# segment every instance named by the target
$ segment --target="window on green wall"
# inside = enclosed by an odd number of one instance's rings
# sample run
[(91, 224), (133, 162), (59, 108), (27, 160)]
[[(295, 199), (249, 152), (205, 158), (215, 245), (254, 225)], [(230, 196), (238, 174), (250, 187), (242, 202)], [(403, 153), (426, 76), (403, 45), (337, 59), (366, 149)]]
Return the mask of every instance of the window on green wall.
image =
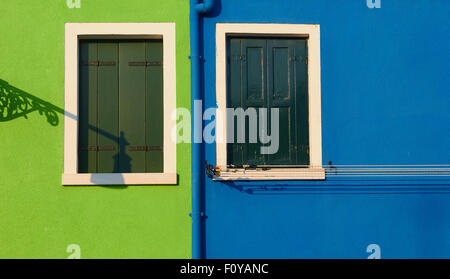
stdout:
[(163, 173), (164, 160), (163, 81), (163, 41), (158, 39), (150, 40), (79, 40), (79, 112), (78, 173)]
[(178, 184), (176, 143), (171, 136), (171, 128), (177, 124), (171, 116), (176, 107), (177, 83), (175, 23), (65, 23), (65, 83), (64, 97), (65, 101), (64, 134), (64, 172), (62, 176), (62, 185), (174, 185)]

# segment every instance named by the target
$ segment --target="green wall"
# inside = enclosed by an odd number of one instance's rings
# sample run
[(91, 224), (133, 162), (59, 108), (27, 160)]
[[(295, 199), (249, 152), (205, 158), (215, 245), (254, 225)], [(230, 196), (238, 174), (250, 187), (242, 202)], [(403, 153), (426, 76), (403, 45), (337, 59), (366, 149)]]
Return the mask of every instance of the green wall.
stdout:
[[(179, 144), (177, 150), (178, 186), (65, 187), (60, 184), (63, 167), (64, 122), (62, 114), (58, 112), (58, 125), (51, 125), (45, 116), (34, 111), (23, 117), (0, 122), (0, 258), (67, 258), (70, 254), (65, 249), (71, 244), (80, 245), (82, 258), (187, 258), (191, 256), (190, 209), (190, 144)], [(176, 22), (177, 45), (177, 106), (190, 108), (190, 96), (188, 0), (81, 0), (81, 9), (69, 9), (66, 5), (66, 0), (1, 0), (0, 8), (0, 79), (24, 93), (29, 94), (59, 108), (64, 108), (64, 23), (69, 22)]]

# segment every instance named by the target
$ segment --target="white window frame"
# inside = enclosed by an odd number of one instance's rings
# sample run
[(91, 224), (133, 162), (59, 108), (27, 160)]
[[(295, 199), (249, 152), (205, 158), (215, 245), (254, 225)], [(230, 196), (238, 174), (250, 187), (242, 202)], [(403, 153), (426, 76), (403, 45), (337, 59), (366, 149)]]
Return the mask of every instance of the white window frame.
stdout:
[[(66, 23), (65, 28), (65, 108), (64, 159), (64, 171), (62, 178), (62, 185), (150, 185), (177, 184), (176, 161), (176, 142), (171, 139), (171, 128), (177, 125), (170, 115), (176, 108), (176, 74), (175, 23)], [(164, 121), (164, 164), (162, 173), (117, 173), (105, 174), (101, 173), (90, 174), (78, 173), (78, 141), (79, 89), (79, 38), (163, 38), (163, 73), (164, 79), (163, 83)]]
[[(220, 167), (220, 175), (215, 180), (320, 180), (325, 179), (325, 171), (322, 167), (321, 110), (321, 75), (320, 52), (320, 25), (314, 24), (264, 24), (242, 23), (216, 23), (216, 96), (219, 115), (225, 116), (227, 104), (226, 102), (227, 90), (226, 40), (228, 35), (256, 35), (271, 36), (271, 35), (308, 38), (308, 80), (309, 114), (310, 158), (310, 166), (306, 168), (280, 168), (265, 170), (227, 169), (227, 151), (226, 140), (217, 141), (216, 150), (217, 157), (216, 160), (217, 166)], [(222, 124), (218, 126), (218, 134), (221, 134), (221, 139), (226, 139), (226, 121), (227, 117), (222, 117)]]

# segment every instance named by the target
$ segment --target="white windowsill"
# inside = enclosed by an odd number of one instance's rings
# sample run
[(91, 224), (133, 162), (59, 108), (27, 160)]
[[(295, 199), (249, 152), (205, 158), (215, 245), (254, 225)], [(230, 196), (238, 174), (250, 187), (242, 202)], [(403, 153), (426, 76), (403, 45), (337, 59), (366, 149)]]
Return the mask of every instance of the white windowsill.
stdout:
[(225, 171), (221, 171), (220, 176), (215, 176), (213, 180), (218, 181), (242, 181), (265, 180), (325, 180), (325, 170), (322, 168), (316, 168), (281, 169), (264, 170), (260, 170), (228, 169)]
[(122, 174), (118, 173), (108, 174), (100, 173), (98, 174), (62, 174), (62, 184), (67, 186), (72, 185), (83, 185), (87, 186), (92, 185), (177, 185), (177, 173), (126, 173)]

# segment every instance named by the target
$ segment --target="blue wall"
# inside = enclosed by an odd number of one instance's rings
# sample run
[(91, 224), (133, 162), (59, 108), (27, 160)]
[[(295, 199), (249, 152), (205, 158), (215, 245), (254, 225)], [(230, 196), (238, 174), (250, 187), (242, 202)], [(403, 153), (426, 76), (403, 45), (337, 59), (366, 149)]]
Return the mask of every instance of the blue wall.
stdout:
[[(211, 15), (203, 20), (204, 36), (204, 98), (206, 107), (215, 107), (215, 24), (231, 22), (321, 24), (321, 36), (323, 165), (330, 161), (334, 164), (450, 164), (450, 94), (449, 90), (450, 0), (382, 0), (382, 9), (368, 9), (364, 0), (218, 0), (219, 4)], [(230, 183), (214, 182), (205, 177), (205, 229), (206, 257), (214, 258), (367, 258), (366, 246), (373, 243), (380, 245), (382, 258), (450, 258), (450, 177), (388, 177), (347, 179), (328, 177), (326, 181), (280, 182), (242, 182)], [(216, 160), (215, 144), (206, 144), (204, 154), (207, 161), (214, 164)]]

